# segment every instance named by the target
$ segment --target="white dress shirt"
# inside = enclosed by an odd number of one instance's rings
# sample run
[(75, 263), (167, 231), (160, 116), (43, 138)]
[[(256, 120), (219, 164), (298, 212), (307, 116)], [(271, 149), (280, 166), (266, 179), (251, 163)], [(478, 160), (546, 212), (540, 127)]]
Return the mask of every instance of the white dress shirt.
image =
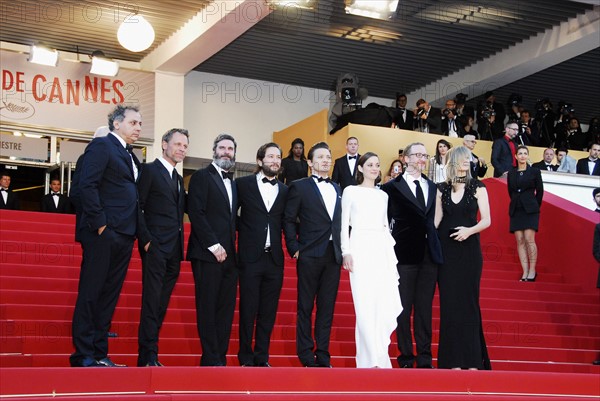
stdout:
[[(137, 181), (138, 175), (138, 169), (133, 159), (133, 158), (132, 154), (128, 152), (130, 156), (131, 161), (134, 180)], [(118, 135), (112, 132), (109, 133), (111, 134), (118, 139), (122, 146), (126, 149), (127, 143)]]
[[(421, 175), (418, 179), (423, 192), (425, 203), (426, 206), (428, 203), (428, 192), (429, 185), (427, 180), (425, 180)], [(416, 179), (412, 176), (407, 174), (403, 174), (403, 178), (406, 182), (409, 187), (409, 188), (415, 197), (416, 199), (416, 186), (414, 182), (415, 180)]]
[[(273, 205), (278, 195), (279, 191), (279, 186), (268, 183), (263, 182), (263, 180), (266, 176), (260, 171), (256, 176), (257, 183), (261, 197), (265, 206), (266, 210), (269, 211)], [(270, 239), (270, 228), (271, 227), (267, 226), (267, 231), (265, 243), (265, 248), (271, 246)], [(274, 177), (273, 180), (277, 181), (277, 177)]]

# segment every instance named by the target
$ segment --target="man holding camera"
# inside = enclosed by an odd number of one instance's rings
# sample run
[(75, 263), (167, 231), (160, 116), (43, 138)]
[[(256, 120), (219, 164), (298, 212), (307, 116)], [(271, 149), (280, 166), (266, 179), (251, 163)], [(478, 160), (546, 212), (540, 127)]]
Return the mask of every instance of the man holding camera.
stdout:
[(425, 100), (421, 98), (416, 103), (417, 107), (413, 110), (415, 117), (415, 131), (427, 133), (442, 133), (441, 124), (441, 109), (433, 107)]
[(502, 137), (503, 126), (506, 115), (503, 105), (495, 101), (496, 99), (494, 94), (491, 90), (484, 94), (485, 103), (479, 105), (477, 114), (478, 130), (483, 140), (493, 140)]
[(462, 125), (457, 117), (456, 104), (455, 99), (447, 99), (444, 110), (442, 112), (442, 133), (447, 136), (452, 137), (459, 137), (459, 134), (462, 130)]

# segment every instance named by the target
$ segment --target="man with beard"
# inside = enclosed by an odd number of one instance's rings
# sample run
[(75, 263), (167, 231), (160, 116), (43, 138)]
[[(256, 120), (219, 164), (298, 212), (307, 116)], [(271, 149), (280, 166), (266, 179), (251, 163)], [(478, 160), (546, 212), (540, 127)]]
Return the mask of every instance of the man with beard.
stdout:
[(191, 232), (188, 245), (187, 260), (191, 261), (195, 284), (197, 323), (198, 332), (202, 347), (201, 366), (225, 366), (236, 299), (237, 272), (235, 257), (235, 227), (237, 204), (237, 193), (232, 170), (235, 165), (235, 156), (237, 145), (234, 138), (227, 134), (221, 134), (213, 142), (213, 161), (209, 166), (194, 173), (189, 183), (188, 204), (188, 213), (191, 223)]
[[(256, 157), (256, 174), (246, 176), (236, 180), (240, 213), (238, 223), (238, 249), (240, 294), (239, 309), (240, 318), (239, 331), (240, 347), (238, 357), (241, 366), (251, 366), (268, 367), (270, 337), (274, 325), (283, 278), (284, 256), (282, 248), (282, 222), (288, 188), (276, 178), (281, 169), (281, 148), (273, 142), (262, 145), (258, 150)], [(253, 333), (256, 329), (256, 334), (254, 351), (252, 347)]]
[(183, 236), (183, 216), (185, 209), (185, 191), (182, 178), (175, 168), (177, 164), (183, 162), (188, 150), (189, 135), (187, 130), (175, 128), (164, 133), (161, 143), (163, 154), (153, 162), (143, 165), (138, 182), (140, 213), (138, 220), (138, 245), (143, 267), (142, 292), (142, 304), (138, 337), (138, 357), (137, 366), (162, 366), (158, 359), (158, 348), (159, 332), (163, 322), (172, 292), (179, 276), (180, 263), (183, 258), (184, 241)]
[[(416, 368), (432, 368), (431, 342), (432, 338), (432, 305), (438, 274), (438, 265), (443, 263), (441, 244), (434, 223), (434, 219), (437, 188), (435, 184), (422, 173), (429, 157), (426, 153), (426, 149), (423, 143), (411, 143), (403, 152), (403, 158), (406, 168), (404, 173), (381, 187), (388, 195), (388, 215), (395, 244), (394, 248), (398, 262), (397, 268), (400, 275), (399, 289), (403, 310), (397, 320), (397, 337), (400, 354), (397, 359), (400, 368), (413, 368), (416, 360)], [(416, 358), (413, 351), (411, 325), (411, 314), (414, 310), (413, 328), (417, 352)]]
[[(290, 186), (284, 214), (284, 230), (287, 250), (297, 261), (298, 288), (296, 342), (297, 354), (302, 364), (307, 367), (331, 367), (329, 347), (334, 308), (338, 290), (342, 258), (340, 238), (341, 226), (341, 188), (327, 177), (332, 165), (331, 151), (325, 142), (319, 142), (311, 147), (308, 153), (308, 163), (313, 175), (293, 182)], [(312, 317), (315, 302), (317, 306), (313, 340)], [(299, 218), (299, 226), (295, 224)]]

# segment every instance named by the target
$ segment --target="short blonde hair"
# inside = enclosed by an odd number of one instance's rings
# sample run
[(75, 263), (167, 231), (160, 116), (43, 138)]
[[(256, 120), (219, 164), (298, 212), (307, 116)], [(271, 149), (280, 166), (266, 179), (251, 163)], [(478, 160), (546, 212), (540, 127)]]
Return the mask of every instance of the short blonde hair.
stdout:
[[(446, 166), (447, 174), (447, 182), (452, 184), (457, 176), (458, 169), (461, 163), (467, 158), (471, 159), (471, 151), (465, 146), (460, 145), (454, 148), (450, 149), (447, 158), (447, 162)], [(470, 167), (467, 171), (467, 182), (472, 179)]]

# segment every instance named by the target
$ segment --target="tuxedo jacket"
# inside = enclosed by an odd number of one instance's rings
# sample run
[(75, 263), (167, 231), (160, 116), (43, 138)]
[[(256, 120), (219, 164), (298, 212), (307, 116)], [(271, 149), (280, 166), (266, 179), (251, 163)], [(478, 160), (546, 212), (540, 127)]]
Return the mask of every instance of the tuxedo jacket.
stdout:
[(235, 257), (235, 244), (237, 200), (236, 182), (232, 180), (231, 184), (232, 190), (232, 205), (230, 209), (230, 202), (222, 176), (211, 163), (209, 166), (194, 173), (190, 180), (188, 192), (188, 214), (191, 224), (191, 232), (186, 256), (187, 260), (199, 260), (213, 263), (217, 263), (216, 258), (208, 248), (218, 243), (223, 247), (229, 257)]
[(403, 118), (403, 113), (398, 107), (395, 111), (395, 117), (394, 121), (397, 128), (407, 130), (414, 130), (414, 114), (412, 110), (406, 109), (406, 118)]
[[(449, 119), (445, 117), (442, 117), (441, 122), (441, 131), (444, 135), (448, 136), (449, 134)], [(453, 121), (454, 121), (456, 134), (457, 134), (457, 137), (460, 137), (463, 130), (462, 124), (458, 118), (459, 117), (455, 117)]]
[(513, 166), (512, 164), (514, 156), (509, 144), (505, 138), (506, 137), (504, 137), (497, 139), (493, 142), (492, 149), (491, 161), (494, 168), (494, 177), (500, 177), (505, 172), (509, 171)]
[(288, 191), (288, 187), (277, 180), (278, 194), (269, 211), (266, 207), (258, 186), (256, 175), (252, 174), (236, 180), (239, 213), (238, 222), (238, 259), (240, 263), (256, 263), (264, 253), (267, 230), (269, 228), (271, 252), (276, 265), (284, 265), (284, 256), (282, 248), (282, 239), (283, 217)]
[(348, 160), (348, 156), (347, 154), (335, 160), (333, 172), (331, 179), (340, 185), (342, 191), (348, 186), (357, 184), (356, 180), (358, 161), (361, 155), (359, 154), (356, 155), (356, 162), (353, 170), (351, 173), (350, 170)]
[[(329, 215), (322, 196), (312, 176), (292, 182), (290, 186), (284, 214), (284, 231), (287, 249), (292, 257), (298, 250), (301, 255), (313, 257), (323, 257), (329, 243), (329, 238), (332, 237), (336, 262), (341, 264), (342, 260), (340, 239), (341, 227), (341, 189), (337, 184), (333, 183), (337, 196), (333, 219)], [(299, 232), (296, 223), (299, 217)]]
[(418, 203), (402, 174), (396, 178), (383, 185), (382, 189), (388, 194), (388, 216), (393, 237), (396, 242), (394, 246), (398, 263), (404, 265), (421, 263), (424, 259), (426, 247), (428, 248), (433, 262), (437, 264), (443, 263), (441, 244), (434, 223), (435, 208), (437, 189), (436, 184), (424, 175), (421, 176), (428, 181), (428, 197), (425, 211)]
[(7, 194), (7, 199), (5, 204), (4, 199), (4, 197), (0, 195), (0, 209), (16, 210), (20, 209), (18, 196), (12, 191), (13, 190), (8, 189)]
[(186, 195), (182, 177), (177, 175), (178, 186), (176, 190), (173, 184), (173, 179), (166, 168), (158, 158), (151, 163), (146, 163), (141, 166), (138, 182), (139, 202), (138, 235), (138, 245), (142, 250), (147, 243), (151, 242), (150, 247), (157, 247), (165, 255), (171, 255), (175, 246), (179, 244), (179, 257), (183, 258), (184, 235), (183, 226), (183, 218), (186, 202)]
[(471, 162), (471, 176), (474, 178), (483, 178), (487, 172), (488, 168), (487, 163), (485, 166), (481, 166), (479, 162), (479, 160), (478, 156), (473, 153), (472, 156), (478, 160), (477, 162)]
[[(538, 162), (532, 164), (531, 167), (537, 168), (544, 171), (548, 171), (544, 160), (542, 160)], [(557, 171), (557, 170), (559, 166), (557, 165), (551, 164), (551, 171)]]
[(441, 109), (432, 106), (429, 111), (427, 118), (423, 120), (419, 117), (415, 115), (414, 117), (415, 121), (415, 129), (419, 129), (417, 128), (420, 127), (420, 124), (427, 124), (429, 132), (430, 133), (442, 134), (442, 116)]
[(138, 211), (138, 193), (132, 165), (132, 158), (138, 169), (140, 165), (136, 156), (127, 151), (112, 133), (104, 137), (96, 138), (88, 144), (81, 160), (81, 165), (77, 172), (78, 176), (76, 194), (81, 211), (81, 215), (78, 223), (78, 229), (95, 231), (104, 225), (118, 233), (132, 236), (136, 234)]
[(60, 194), (58, 201), (58, 206), (55, 204), (53, 195), (50, 193), (43, 196), (40, 203), (40, 207), (42, 212), (58, 213), (71, 213), (71, 203), (69, 199), (66, 195)]
[(519, 205), (528, 213), (535, 213), (539, 212), (542, 201), (544, 191), (541, 173), (539, 169), (528, 166), (521, 176), (517, 168), (511, 168), (507, 177), (507, 186), (510, 198), (509, 215), (512, 216)]
[(576, 169), (576, 173), (579, 174), (583, 174), (587, 175), (600, 176), (600, 159), (595, 160), (595, 166), (593, 170), (590, 174), (589, 166), (588, 161), (589, 163), (589, 158), (582, 158), (577, 161)]

